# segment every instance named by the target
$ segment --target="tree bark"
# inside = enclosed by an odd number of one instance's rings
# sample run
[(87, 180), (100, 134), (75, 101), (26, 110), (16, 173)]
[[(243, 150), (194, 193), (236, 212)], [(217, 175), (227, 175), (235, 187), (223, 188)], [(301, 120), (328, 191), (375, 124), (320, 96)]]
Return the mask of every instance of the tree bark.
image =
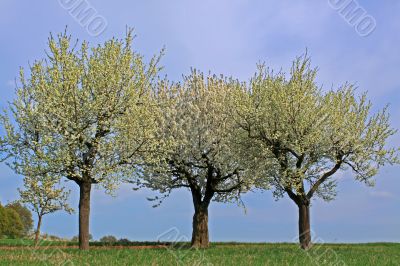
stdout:
[(195, 212), (193, 218), (193, 228), (192, 235), (191, 246), (195, 248), (207, 248), (209, 245), (208, 219), (208, 206), (195, 206)]
[(298, 221), (299, 229), (299, 239), (300, 245), (302, 249), (307, 250), (311, 247), (311, 242), (310, 221), (310, 208), (309, 204), (302, 202), (298, 204), (299, 210), (299, 223)]
[(38, 220), (37, 227), (35, 233), (35, 246), (39, 245), (38, 244), (39, 239), (40, 235), (40, 232), (42, 220), (42, 216), (40, 215), (38, 216)]
[(90, 236), (89, 229), (90, 204), (91, 186), (92, 184), (89, 182), (81, 182), (83, 183), (79, 184), (80, 188), (79, 212), (79, 248), (82, 250), (88, 250), (89, 248), (89, 240)]

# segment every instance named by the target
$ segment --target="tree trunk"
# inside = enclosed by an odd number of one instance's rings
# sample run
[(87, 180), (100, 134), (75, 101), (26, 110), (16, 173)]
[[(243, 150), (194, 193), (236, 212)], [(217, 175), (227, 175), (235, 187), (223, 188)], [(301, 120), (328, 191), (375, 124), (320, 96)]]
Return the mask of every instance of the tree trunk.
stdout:
[(89, 229), (90, 204), (91, 184), (90, 182), (89, 182), (82, 182), (80, 185), (80, 189), (79, 212), (79, 248), (82, 250), (88, 250), (89, 248), (89, 240), (90, 236)]
[(193, 217), (193, 228), (192, 235), (191, 246), (195, 248), (207, 248), (209, 245), (208, 219), (208, 205), (207, 207), (201, 206), (195, 206), (195, 213)]
[(298, 204), (299, 210), (299, 224), (298, 222), (299, 228), (299, 241), (302, 249), (307, 250), (311, 247), (311, 242), (310, 221), (310, 209), (309, 204), (303, 203)]
[(42, 216), (40, 215), (38, 216), (38, 220), (37, 227), (35, 233), (35, 246), (39, 245), (38, 244), (39, 239), (40, 235), (40, 231), (42, 220)]

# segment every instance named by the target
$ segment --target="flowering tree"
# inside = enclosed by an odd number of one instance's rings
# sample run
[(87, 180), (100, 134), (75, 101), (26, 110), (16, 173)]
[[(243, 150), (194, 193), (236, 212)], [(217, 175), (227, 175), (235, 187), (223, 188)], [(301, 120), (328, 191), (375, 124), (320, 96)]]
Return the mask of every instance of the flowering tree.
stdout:
[(52, 178), (48, 176), (42, 176), (38, 177), (24, 177), (24, 190), (19, 189), (20, 198), (20, 202), (28, 205), (35, 214), (36, 212), (38, 220), (35, 232), (35, 245), (39, 244), (38, 243), (42, 221), (43, 216), (60, 210), (64, 210), (69, 213), (73, 213), (73, 209), (69, 207), (67, 202), (70, 191), (65, 191), (64, 187), (57, 187), (57, 183), (59, 182), (59, 178)]
[(36, 61), (30, 68), (29, 78), (26, 78), (24, 70), (20, 72), (21, 85), (16, 89), (16, 98), (10, 106), (10, 115), (4, 115), (2, 120), (6, 133), (1, 142), (2, 150), (14, 160), (9, 165), (19, 173), (27, 177), (44, 176), (61, 176), (75, 182), (80, 187), (79, 214), (79, 241), (81, 249), (89, 249), (89, 227), (90, 199), (92, 184), (102, 185), (107, 191), (114, 189), (120, 177), (131, 172), (140, 161), (144, 152), (152, 149), (154, 144), (152, 132), (156, 126), (154, 118), (157, 114), (152, 110), (151, 97), (153, 80), (158, 71), (157, 65), (159, 57), (155, 58), (147, 65), (143, 62), (142, 56), (132, 50), (132, 31), (129, 30), (124, 40), (113, 39), (90, 49), (85, 41), (79, 47), (71, 42), (71, 37), (65, 33), (49, 39), (49, 49), (46, 60)]
[(240, 84), (236, 81), (215, 76), (204, 77), (203, 74), (193, 71), (191, 75), (184, 79), (183, 85), (161, 85), (158, 95), (159, 105), (164, 112), (160, 122), (160, 129), (158, 133), (158, 139), (164, 144), (160, 162), (153, 161), (144, 165), (144, 185), (167, 195), (175, 188), (186, 188), (191, 191), (194, 208), (193, 225), (193, 231), (191, 243), (193, 247), (205, 248), (209, 246), (208, 219), (208, 208), (211, 201), (227, 202), (239, 200), (240, 193), (246, 190), (249, 181), (243, 166), (238, 163), (235, 139), (235, 125), (231, 115), (234, 104), (232, 95)]
[(283, 73), (274, 74), (266, 68), (261, 66), (258, 72), (251, 81), (250, 87), (245, 94), (241, 94), (238, 123), (246, 133), (249, 145), (257, 148), (258, 164), (268, 170), (266, 175), (260, 178), (274, 187), (274, 195), (279, 198), (286, 194), (295, 202), (299, 210), (299, 240), (303, 249), (308, 249), (311, 243), (310, 228), (310, 207), (312, 196), (317, 196), (327, 201), (332, 200), (336, 195), (336, 184), (335, 173), (349, 168), (354, 174), (356, 179), (372, 186), (374, 177), (381, 166), (398, 162), (396, 150), (385, 147), (387, 139), (396, 132), (390, 126), (386, 109), (375, 114), (371, 113), (371, 103), (367, 101), (366, 96), (357, 97), (353, 86), (347, 84), (338, 90), (332, 90), (325, 93), (318, 88), (315, 81), (317, 70), (310, 68), (310, 59), (305, 56), (295, 60), (288, 76)]

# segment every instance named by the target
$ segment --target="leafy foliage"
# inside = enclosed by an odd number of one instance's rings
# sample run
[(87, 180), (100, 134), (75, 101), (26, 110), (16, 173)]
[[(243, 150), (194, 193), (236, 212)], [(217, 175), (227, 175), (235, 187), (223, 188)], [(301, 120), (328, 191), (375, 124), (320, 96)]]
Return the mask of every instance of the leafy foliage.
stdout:
[(118, 241), (116, 237), (111, 235), (106, 235), (108, 236), (104, 236), (98, 241), (102, 242), (107, 243), (114, 243)]
[(26, 207), (21, 204), (22, 203), (17, 202), (13, 202), (8, 204), (4, 207), (11, 209), (12, 209), (17, 212), (19, 216), (24, 227), (23, 236), (28, 236), (31, 231), (33, 227), (33, 223), (32, 214), (30, 210)]
[(0, 237), (17, 238), (19, 238), (23, 236), (24, 232), (24, 226), (19, 215), (14, 209), (10, 208), (7, 208), (3, 207), (0, 203)]

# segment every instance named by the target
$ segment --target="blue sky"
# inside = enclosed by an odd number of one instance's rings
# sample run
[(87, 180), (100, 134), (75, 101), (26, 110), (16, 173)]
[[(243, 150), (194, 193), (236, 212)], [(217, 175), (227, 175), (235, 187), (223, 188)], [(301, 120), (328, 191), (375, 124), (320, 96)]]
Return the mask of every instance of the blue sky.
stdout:
[[(4, 107), (13, 96), (15, 78), (18, 74), (18, 68), (43, 57), (49, 32), (62, 32), (67, 24), (72, 36), (96, 44), (114, 36), (123, 37), (126, 25), (134, 27), (137, 37), (133, 46), (148, 59), (165, 45), (166, 54), (162, 61), (164, 72), (171, 80), (178, 80), (193, 67), (203, 70), (232, 75), (245, 80), (255, 72), (257, 62), (264, 61), (274, 68), (287, 70), (293, 58), (308, 49), (314, 65), (320, 67), (318, 82), (326, 88), (336, 87), (347, 81), (357, 84), (360, 92), (367, 91), (376, 108), (381, 108), (389, 103), (393, 126), (400, 129), (400, 82), (399, 73), (400, 53), (399, 49), (400, 37), (400, 2), (395, 0), (379, 1), (358, 0), (358, 4), (376, 21), (376, 29), (366, 37), (361, 37), (331, 5), (329, 0), (292, 0), (260, 1), (218, 0), (190, 1), (186, 0), (164, 1), (158, 0), (136, 1), (121, 0), (117, 1), (88, 1), (107, 22), (107, 29), (98, 36), (93, 36), (62, 6), (63, 0), (24, 1), (2, 0), (0, 4), (0, 83), (1, 93), (0, 106)], [(399, 166), (384, 167), (376, 177), (376, 186), (371, 188), (355, 181), (349, 173), (339, 174), (338, 198), (329, 204), (319, 200), (312, 202), (312, 228), (320, 241), (331, 242), (400, 241), (400, 193)], [(98, 190), (94, 192), (92, 200), (91, 231), (95, 238), (110, 234), (135, 240), (155, 240), (160, 235), (172, 228), (177, 228), (180, 236), (190, 238), (193, 208), (189, 191), (176, 191), (159, 208), (153, 208), (146, 198), (155, 194), (149, 191), (132, 191), (129, 186), (123, 186), (116, 193), (118, 197), (111, 197)], [(247, 212), (233, 204), (212, 203), (210, 210), (210, 237), (212, 241), (257, 241), (261, 242), (293, 241), (297, 234), (297, 208), (288, 198), (275, 202), (270, 192), (246, 194), (243, 198), (247, 208)], [(43, 228), (45, 232), (69, 237), (77, 234), (78, 227), (77, 216), (59, 213), (45, 217)], [(0, 167), (0, 200), (2, 204), (17, 199), (17, 188), (23, 180), (3, 164)], [(73, 192), (71, 196), (71, 205), (77, 208), (78, 198), (77, 186), (67, 183)], [(390, 144), (400, 146), (400, 133), (390, 140)]]

